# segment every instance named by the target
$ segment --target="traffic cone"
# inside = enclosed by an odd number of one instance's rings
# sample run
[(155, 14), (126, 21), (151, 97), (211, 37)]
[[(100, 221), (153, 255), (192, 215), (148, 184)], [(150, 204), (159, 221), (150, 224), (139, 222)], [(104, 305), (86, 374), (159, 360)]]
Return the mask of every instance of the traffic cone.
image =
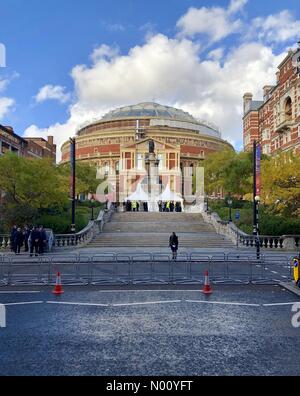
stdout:
[(61, 282), (61, 275), (59, 271), (57, 274), (56, 280), (56, 284), (55, 287), (53, 291), (53, 294), (58, 295), (60, 295), (64, 293)]
[(205, 280), (204, 287), (202, 291), (205, 294), (211, 294), (212, 292), (212, 288), (210, 284), (209, 275), (208, 271), (205, 271)]

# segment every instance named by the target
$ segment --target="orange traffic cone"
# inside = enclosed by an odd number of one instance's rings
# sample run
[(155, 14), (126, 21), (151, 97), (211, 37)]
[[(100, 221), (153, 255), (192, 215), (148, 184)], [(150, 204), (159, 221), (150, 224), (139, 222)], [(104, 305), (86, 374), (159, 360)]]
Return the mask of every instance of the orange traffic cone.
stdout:
[(55, 287), (53, 291), (53, 294), (58, 295), (60, 295), (64, 293), (61, 282), (61, 275), (59, 271), (57, 274), (56, 280), (56, 284)]
[(211, 294), (212, 292), (212, 288), (210, 284), (209, 275), (208, 271), (205, 271), (205, 280), (204, 287), (202, 291), (205, 294)]

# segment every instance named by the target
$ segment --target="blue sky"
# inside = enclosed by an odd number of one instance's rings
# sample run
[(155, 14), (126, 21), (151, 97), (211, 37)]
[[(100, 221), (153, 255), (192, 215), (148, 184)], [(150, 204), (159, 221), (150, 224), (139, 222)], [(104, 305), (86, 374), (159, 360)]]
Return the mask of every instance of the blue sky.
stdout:
[(164, 104), (174, 105), (215, 123), (221, 127), (224, 136), (239, 148), (241, 144), (241, 111), (243, 90), (251, 90), (259, 98), (263, 84), (273, 83), (276, 67), (289, 47), (294, 47), (300, 35), (300, 5), (298, 0), (277, 1), (241, 0), (222, 0), (208, 1), (186, 0), (85, 0), (0, 0), (1, 25), (0, 30), (0, 42), (6, 46), (6, 68), (0, 68), (0, 123), (13, 126), (16, 132), (22, 135), (54, 134), (58, 144), (74, 133), (77, 127), (84, 121), (102, 116), (106, 111), (117, 106), (155, 99)]

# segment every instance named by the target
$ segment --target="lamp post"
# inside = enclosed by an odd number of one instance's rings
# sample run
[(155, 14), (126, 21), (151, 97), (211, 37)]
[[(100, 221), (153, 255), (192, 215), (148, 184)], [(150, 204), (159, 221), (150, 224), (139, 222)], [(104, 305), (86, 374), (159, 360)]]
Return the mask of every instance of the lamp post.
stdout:
[(229, 222), (232, 222), (232, 204), (233, 202), (231, 198), (228, 198), (227, 202), (229, 207)]
[(206, 212), (210, 211), (209, 210), (209, 198), (207, 194), (206, 196)]
[(255, 140), (253, 143), (253, 234), (255, 242), (256, 251), (257, 259), (260, 260), (260, 249), (259, 228), (259, 212), (260, 190), (260, 167), (261, 153), (260, 144), (259, 146)]
[(91, 221), (95, 220), (94, 219), (94, 202), (95, 202), (94, 198), (92, 198), (90, 199), (91, 207)]
[(71, 183), (70, 188), (70, 198), (72, 203), (71, 218), (71, 232), (74, 233), (76, 232), (75, 217), (75, 202), (76, 196), (75, 197), (76, 188), (76, 142), (75, 138), (70, 138), (70, 156), (71, 172), (70, 179)]

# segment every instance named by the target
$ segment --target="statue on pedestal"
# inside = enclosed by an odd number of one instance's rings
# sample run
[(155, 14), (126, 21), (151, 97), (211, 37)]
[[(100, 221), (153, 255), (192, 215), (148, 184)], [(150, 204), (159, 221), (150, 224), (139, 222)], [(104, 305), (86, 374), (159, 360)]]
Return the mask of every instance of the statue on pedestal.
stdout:
[(149, 140), (149, 153), (154, 153), (155, 148), (155, 144), (153, 140), (151, 140), (153, 139)]

